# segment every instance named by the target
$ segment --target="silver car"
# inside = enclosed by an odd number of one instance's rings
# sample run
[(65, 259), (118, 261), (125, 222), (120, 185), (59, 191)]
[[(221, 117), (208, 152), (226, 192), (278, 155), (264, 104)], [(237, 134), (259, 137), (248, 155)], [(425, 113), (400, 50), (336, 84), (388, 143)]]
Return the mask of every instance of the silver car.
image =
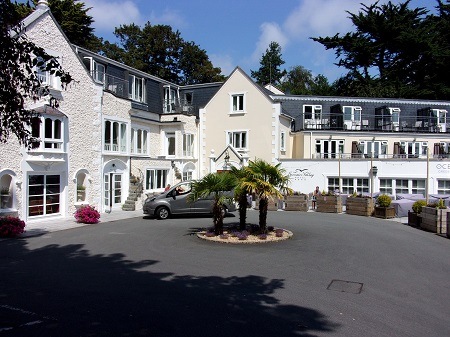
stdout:
[[(144, 214), (154, 216), (160, 219), (167, 219), (170, 215), (181, 214), (212, 214), (213, 201), (213, 197), (201, 198), (194, 201), (190, 201), (189, 196), (191, 193), (191, 182), (181, 182), (159, 195), (148, 197), (145, 201), (143, 207)], [(223, 211), (225, 215), (229, 212), (234, 212), (236, 208), (233, 202), (226, 202), (223, 208)], [(226, 193), (232, 198), (233, 194), (231, 191)]]

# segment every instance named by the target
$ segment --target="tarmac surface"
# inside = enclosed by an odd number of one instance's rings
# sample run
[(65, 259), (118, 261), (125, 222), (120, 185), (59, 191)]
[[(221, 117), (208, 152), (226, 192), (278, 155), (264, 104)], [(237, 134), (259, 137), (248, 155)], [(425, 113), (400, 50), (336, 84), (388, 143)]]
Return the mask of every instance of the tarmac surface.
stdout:
[[(225, 337), (232, 336), (255, 337), (340, 336), (344, 337), (379, 336), (435, 337), (450, 336), (450, 240), (395, 221), (349, 215), (308, 212), (268, 212), (268, 224), (292, 231), (295, 235), (289, 240), (272, 243), (232, 245), (201, 240), (196, 237), (196, 232), (212, 225), (211, 217), (179, 217), (162, 221), (145, 217), (138, 211), (134, 213), (102, 214), (101, 223), (79, 227), (76, 223), (33, 224), (28, 230), (29, 237), (0, 240), (0, 336), (65, 336), (172, 336), (193, 337), (204, 336)], [(248, 211), (247, 223), (258, 224), (258, 211)], [(237, 213), (225, 218), (225, 225), (238, 222)]]
[[(27, 237), (45, 234), (46, 233), (87, 226), (87, 224), (79, 223), (78, 224), (74, 217), (47, 219), (40, 221), (34, 221), (26, 224), (25, 232), (20, 237)], [(142, 210), (128, 211), (117, 210), (109, 213), (101, 213), (100, 223), (115, 221), (144, 216)], [(408, 221), (407, 217), (398, 218), (388, 219), (390, 221), (400, 222), (401, 223), (406, 224)], [(258, 212), (258, 210), (250, 209), (249, 212)], [(307, 213), (316, 213), (315, 211), (311, 210)]]

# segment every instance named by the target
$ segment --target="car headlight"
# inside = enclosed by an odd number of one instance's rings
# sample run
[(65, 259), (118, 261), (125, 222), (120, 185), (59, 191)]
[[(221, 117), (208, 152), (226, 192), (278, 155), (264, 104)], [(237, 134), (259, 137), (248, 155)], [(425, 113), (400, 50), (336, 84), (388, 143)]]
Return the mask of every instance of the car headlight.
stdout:
[(148, 197), (145, 201), (145, 203), (153, 202), (156, 198), (157, 197)]

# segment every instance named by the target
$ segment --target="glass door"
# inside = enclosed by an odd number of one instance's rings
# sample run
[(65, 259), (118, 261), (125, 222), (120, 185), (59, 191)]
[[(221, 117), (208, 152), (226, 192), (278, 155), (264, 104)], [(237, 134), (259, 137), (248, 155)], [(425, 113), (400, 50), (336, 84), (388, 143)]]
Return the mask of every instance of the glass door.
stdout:
[(108, 173), (104, 175), (104, 204), (105, 208), (108, 207), (113, 207), (121, 204), (122, 184), (122, 174), (114, 173)]

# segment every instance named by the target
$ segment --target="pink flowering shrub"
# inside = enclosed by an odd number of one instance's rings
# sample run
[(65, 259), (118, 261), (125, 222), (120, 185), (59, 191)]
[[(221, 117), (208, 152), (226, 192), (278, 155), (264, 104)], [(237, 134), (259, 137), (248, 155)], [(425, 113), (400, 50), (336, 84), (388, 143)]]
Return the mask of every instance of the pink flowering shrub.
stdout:
[(88, 205), (84, 206), (82, 206), (76, 210), (75, 214), (75, 218), (79, 223), (94, 224), (99, 222), (100, 214), (95, 208), (95, 207)]
[(7, 217), (1, 217), (0, 220), (0, 237), (11, 237), (9, 238), (15, 237), (24, 232), (25, 224), (25, 222), (21, 220), (17, 217), (9, 216), (5, 216)]

